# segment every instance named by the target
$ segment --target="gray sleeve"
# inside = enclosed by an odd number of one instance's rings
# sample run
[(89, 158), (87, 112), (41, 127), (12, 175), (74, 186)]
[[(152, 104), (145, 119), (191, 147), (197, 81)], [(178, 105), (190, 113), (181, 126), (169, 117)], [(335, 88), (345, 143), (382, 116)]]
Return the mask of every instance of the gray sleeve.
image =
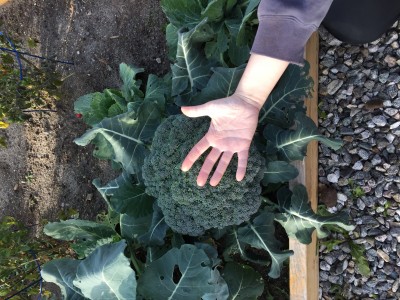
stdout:
[(253, 53), (259, 54), (287, 61), (298, 64), (302, 64), (305, 44), (311, 35), (318, 27), (327, 13), (333, 0), (261, 0), (258, 10), (259, 26), (251, 51)]

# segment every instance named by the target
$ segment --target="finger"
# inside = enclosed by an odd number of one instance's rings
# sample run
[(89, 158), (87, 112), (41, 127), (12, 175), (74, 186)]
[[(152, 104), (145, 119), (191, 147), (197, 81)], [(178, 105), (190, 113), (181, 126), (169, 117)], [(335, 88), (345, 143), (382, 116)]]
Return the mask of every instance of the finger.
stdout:
[(217, 161), (221, 154), (221, 151), (215, 148), (213, 148), (211, 152), (208, 155), (201, 169), (197, 178), (197, 184), (200, 186), (204, 186), (210, 174), (213, 167)]
[(211, 104), (209, 102), (204, 104), (195, 106), (187, 106), (181, 107), (181, 109), (182, 113), (189, 117), (197, 117), (208, 116), (209, 114)]
[(215, 186), (218, 185), (224, 174), (232, 158), (234, 153), (232, 152), (224, 152), (219, 162), (218, 166), (210, 180), (210, 184), (211, 186)]
[(191, 150), (185, 158), (181, 166), (181, 170), (185, 172), (189, 170), (197, 160), (210, 146), (207, 140), (205, 135)]
[(243, 179), (245, 176), (247, 166), (249, 150), (248, 149), (240, 152), (238, 152), (238, 166), (236, 176), (236, 180), (239, 181), (243, 180)]

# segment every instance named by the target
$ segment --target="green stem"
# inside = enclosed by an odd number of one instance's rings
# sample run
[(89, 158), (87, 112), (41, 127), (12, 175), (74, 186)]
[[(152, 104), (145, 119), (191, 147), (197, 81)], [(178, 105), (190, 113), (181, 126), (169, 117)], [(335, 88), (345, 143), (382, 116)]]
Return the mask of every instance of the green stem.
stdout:
[(272, 206), (277, 209), (281, 208), (278, 206), (280, 205), (278, 205), (267, 198), (266, 197), (262, 197), (263, 202), (264, 202)]
[(143, 271), (141, 267), (140, 268), (140, 263), (137, 259), (134, 253), (135, 253), (135, 250), (130, 244), (129, 248), (131, 256), (130, 254), (130, 256), (132, 264), (133, 264), (136, 271), (139, 277), (142, 275)]

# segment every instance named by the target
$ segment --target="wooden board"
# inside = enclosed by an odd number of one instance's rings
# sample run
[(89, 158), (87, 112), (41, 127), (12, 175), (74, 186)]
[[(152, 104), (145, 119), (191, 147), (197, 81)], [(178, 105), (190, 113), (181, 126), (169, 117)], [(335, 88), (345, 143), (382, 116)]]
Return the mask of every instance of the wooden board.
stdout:
[[(318, 300), (319, 282), (319, 265), (316, 233), (314, 232), (312, 239), (312, 243), (308, 245), (304, 245), (292, 239), (289, 242), (289, 249), (293, 250), (294, 254), (290, 259), (290, 273), (289, 277), (290, 293), (290, 300)], [(318, 202), (318, 143), (314, 141), (308, 145), (307, 156), (303, 161), (298, 161), (293, 164), (299, 169), (299, 176), (289, 184), (293, 185), (299, 183), (306, 186), (309, 198), (313, 209), (316, 210)], [(319, 37), (316, 31), (307, 42), (305, 55), (306, 59), (310, 64), (310, 74), (314, 81), (314, 91), (311, 99), (306, 99), (305, 103), (307, 107), (307, 115), (313, 119), (316, 124), (318, 124), (318, 67)]]

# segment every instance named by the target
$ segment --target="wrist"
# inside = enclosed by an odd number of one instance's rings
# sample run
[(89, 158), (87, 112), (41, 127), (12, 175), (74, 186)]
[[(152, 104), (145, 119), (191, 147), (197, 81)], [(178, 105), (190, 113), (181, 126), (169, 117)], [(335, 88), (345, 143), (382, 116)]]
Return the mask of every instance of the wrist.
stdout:
[(241, 99), (255, 106), (260, 110), (263, 105), (277, 82), (282, 75), (289, 63), (286, 61), (279, 60), (272, 58), (252, 53), (251, 55), (241, 79), (235, 92)]
[(244, 91), (238, 90), (238, 88), (232, 96), (234, 96), (238, 98), (242, 101), (247, 103), (251, 105), (259, 110), (261, 109), (264, 104), (266, 100), (267, 99), (263, 99), (255, 97), (252, 95), (250, 95)]

